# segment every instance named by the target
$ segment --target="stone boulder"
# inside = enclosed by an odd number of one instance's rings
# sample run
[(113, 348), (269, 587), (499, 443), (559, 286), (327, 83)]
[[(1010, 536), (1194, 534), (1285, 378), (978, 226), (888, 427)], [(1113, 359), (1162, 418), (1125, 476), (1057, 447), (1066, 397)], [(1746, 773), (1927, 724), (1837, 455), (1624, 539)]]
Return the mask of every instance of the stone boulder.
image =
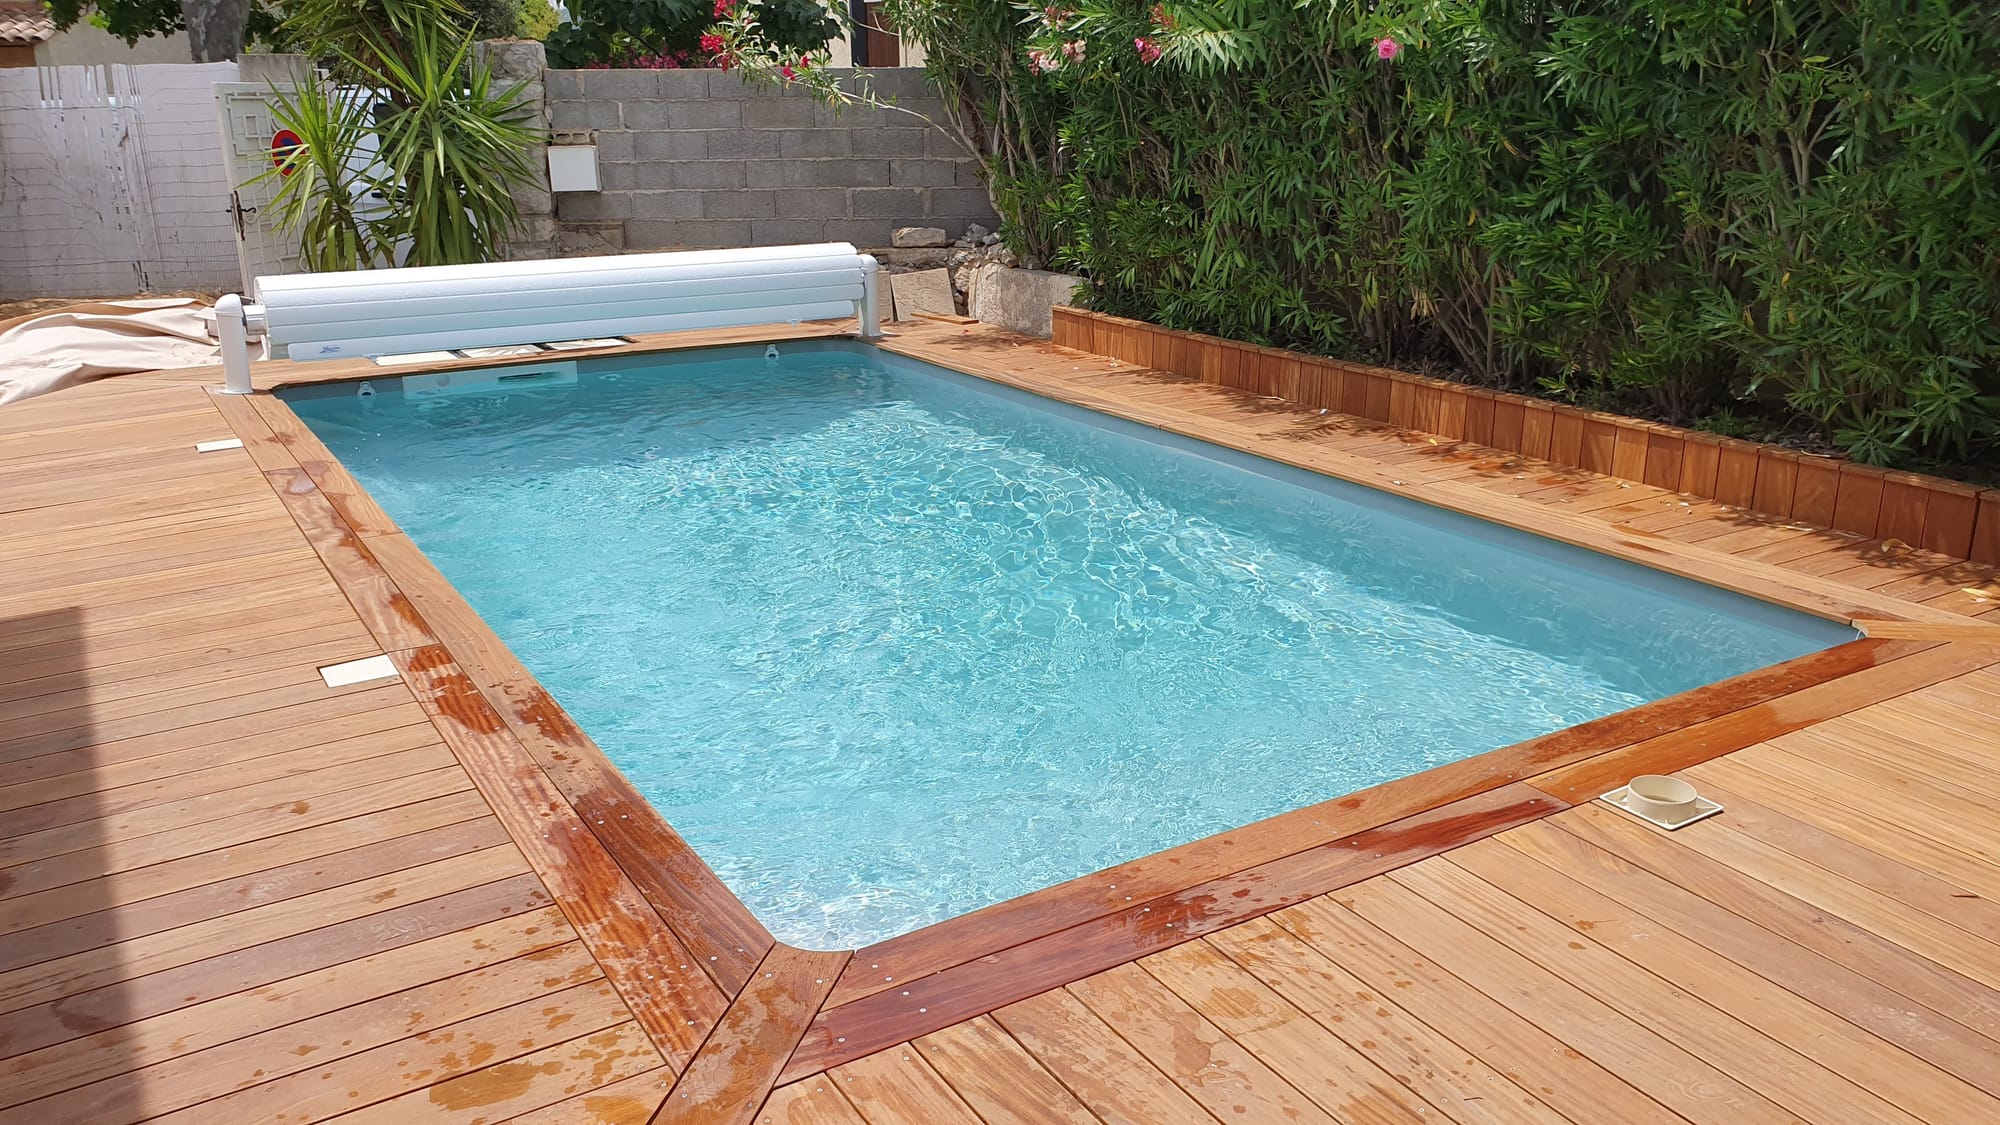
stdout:
[(947, 246), (949, 241), (945, 231), (941, 228), (929, 227), (906, 227), (893, 229), (891, 236), (891, 245), (895, 248), (926, 248)]
[(1045, 339), (1052, 336), (1052, 308), (1057, 305), (1069, 305), (1083, 280), (1075, 276), (1047, 271), (1000, 267), (996, 265), (981, 269), (968, 290), (968, 314), (982, 322)]

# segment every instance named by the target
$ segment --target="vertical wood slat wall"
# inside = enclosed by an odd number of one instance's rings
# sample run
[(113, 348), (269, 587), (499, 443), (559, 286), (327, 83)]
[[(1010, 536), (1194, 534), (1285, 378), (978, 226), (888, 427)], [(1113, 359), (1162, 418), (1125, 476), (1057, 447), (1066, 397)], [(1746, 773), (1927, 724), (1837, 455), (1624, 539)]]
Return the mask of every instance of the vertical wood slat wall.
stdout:
[(2000, 563), (2000, 491), (1933, 477), (1893, 471), (1411, 374), (1184, 332), (1061, 305), (1054, 310), (1054, 344), (1253, 393), (1271, 396), (1690, 494), (1785, 519), (1877, 538), (1895, 538), (1925, 550), (1986, 563)]

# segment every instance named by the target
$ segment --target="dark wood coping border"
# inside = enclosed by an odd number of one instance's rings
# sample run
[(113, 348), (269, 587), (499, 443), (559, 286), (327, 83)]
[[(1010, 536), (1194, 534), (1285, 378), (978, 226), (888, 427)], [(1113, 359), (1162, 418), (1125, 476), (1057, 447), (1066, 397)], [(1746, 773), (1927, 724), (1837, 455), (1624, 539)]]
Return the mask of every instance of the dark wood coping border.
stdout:
[(1915, 547), (1973, 561), (2000, 564), (2000, 489), (1865, 465), (1387, 369), (1247, 344), (1070, 307), (1057, 307), (1053, 323), (1055, 344), (1234, 388), (1500, 449), (1870, 538), (1898, 538)]
[[(749, 1121), (771, 1088), (1184, 941), (1561, 810), (1613, 786), (1600, 779), (1690, 765), (2000, 659), (1981, 631), (1963, 639), (1924, 635), (1942, 623), (1898, 621), (1883, 599), (1865, 599), (1881, 621), (1919, 628), (1907, 639), (1867, 638), (1189, 844), (1023, 896), (856, 952), (814, 953), (779, 944), (569, 717), (281, 399), (211, 396), (370, 630), (375, 634), (655, 1041), (685, 1076), (655, 1120)], [(788, 338), (782, 327), (646, 340), (618, 351), (661, 351)], [(940, 350), (895, 349), (972, 375), (991, 375)], [(402, 373), (374, 369), (328, 377), (335, 382)], [(841, 334), (817, 324), (791, 338)], [(662, 968), (699, 966), (671, 979)], [(1059, 395), (1100, 410), (1085, 396)]]

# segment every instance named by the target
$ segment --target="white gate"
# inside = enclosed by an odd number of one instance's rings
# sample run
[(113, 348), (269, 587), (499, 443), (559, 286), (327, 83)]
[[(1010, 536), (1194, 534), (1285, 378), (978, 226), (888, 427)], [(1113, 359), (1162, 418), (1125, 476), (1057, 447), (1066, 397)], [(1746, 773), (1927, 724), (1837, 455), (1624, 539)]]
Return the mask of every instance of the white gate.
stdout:
[(277, 231), (270, 206), (280, 186), (275, 179), (263, 176), (275, 166), (274, 142), (281, 128), (273, 115), (273, 89), (289, 92), (292, 87), (258, 83), (218, 83), (215, 88), (221, 140), (230, 191), (229, 204), (241, 274), (242, 292), (249, 293), (258, 276), (306, 272), (295, 239)]
[(97, 296), (235, 288), (238, 273), (214, 126), (212, 83), (236, 77), (235, 63), (0, 68), (0, 297)]

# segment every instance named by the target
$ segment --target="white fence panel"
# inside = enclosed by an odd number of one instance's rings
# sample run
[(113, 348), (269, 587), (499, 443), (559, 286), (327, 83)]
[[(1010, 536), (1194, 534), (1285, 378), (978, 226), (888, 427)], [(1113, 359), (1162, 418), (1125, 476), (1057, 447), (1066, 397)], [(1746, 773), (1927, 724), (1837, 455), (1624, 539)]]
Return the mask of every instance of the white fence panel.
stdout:
[(213, 83), (236, 78), (235, 63), (92, 67), (78, 66), (0, 70), (0, 297), (91, 296), (234, 287), (239, 277), (220, 144), (215, 131)]

